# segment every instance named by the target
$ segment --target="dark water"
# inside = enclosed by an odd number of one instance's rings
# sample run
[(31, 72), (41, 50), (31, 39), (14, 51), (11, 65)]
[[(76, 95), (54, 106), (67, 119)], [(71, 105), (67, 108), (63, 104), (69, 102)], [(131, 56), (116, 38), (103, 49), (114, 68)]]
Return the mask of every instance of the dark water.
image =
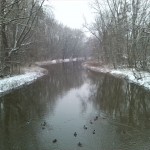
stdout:
[[(102, 75), (84, 71), (80, 64), (75, 64), (71, 63), (69, 64), (61, 64), (49, 67), (49, 76), (42, 79), (29, 86), (25, 87), (10, 94), (0, 98), (0, 150), (74, 150), (78, 149), (89, 150), (150, 150), (150, 93), (135, 85), (126, 83), (126, 82), (107, 75)], [(82, 142), (83, 147), (78, 147), (77, 142)], [(94, 121), (94, 117), (98, 115), (98, 120)], [(40, 124), (45, 121), (46, 123), (45, 127)], [(85, 124), (88, 129), (86, 130), (82, 128)], [(74, 132), (77, 132), (77, 137), (74, 137)], [(56, 143), (51, 142), (56, 138), (57, 139)], [(90, 125), (90, 119), (94, 123)], [(93, 134), (93, 130), (95, 130), (95, 134)]]

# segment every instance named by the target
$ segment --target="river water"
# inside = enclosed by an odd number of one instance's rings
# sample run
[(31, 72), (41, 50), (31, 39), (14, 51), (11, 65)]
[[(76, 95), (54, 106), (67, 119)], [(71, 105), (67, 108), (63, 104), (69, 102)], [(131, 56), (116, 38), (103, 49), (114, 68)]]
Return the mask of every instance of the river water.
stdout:
[[(124, 80), (121, 80), (106, 74), (99, 74), (84, 70), (79, 63), (68, 63), (64, 64), (53, 65), (47, 68), (49, 71), (49, 75), (42, 79), (34, 83), (0, 98), (0, 150), (76, 150), (80, 149), (87, 150), (150, 150), (150, 93), (140, 87), (128, 83)], [(54, 139), (58, 139), (56, 143), (52, 143)], [(79, 141), (82, 145), (82, 147), (78, 146)], [(83, 128), (84, 124), (87, 128), (87, 130)], [(77, 137), (73, 136), (76, 131)], [(94, 118), (98, 115), (98, 119)], [(95, 129), (95, 134), (92, 133)]]

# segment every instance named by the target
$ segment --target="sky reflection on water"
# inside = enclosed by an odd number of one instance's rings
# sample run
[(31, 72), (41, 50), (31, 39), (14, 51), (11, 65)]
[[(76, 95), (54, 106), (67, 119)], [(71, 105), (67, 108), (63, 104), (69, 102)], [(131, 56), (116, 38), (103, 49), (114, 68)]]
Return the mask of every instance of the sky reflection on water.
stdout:
[[(49, 67), (49, 76), (40, 80), (33, 84), (5, 96), (0, 99), (0, 149), (5, 150), (56, 150), (54, 149), (63, 150), (74, 150), (78, 149), (89, 150), (127, 150), (135, 149), (138, 150), (149, 150), (150, 144), (150, 100), (149, 102), (150, 95), (148, 91), (143, 90), (143, 89), (132, 84), (128, 84), (123, 80), (117, 79), (108, 75), (102, 75), (82, 70), (81, 65), (76, 63), (72, 63), (68, 64), (61, 64)], [(84, 145), (81, 149), (77, 144), (79, 141)], [(41, 124), (46, 120), (46, 125), (43, 130)], [(56, 138), (58, 142), (54, 144), (51, 142)], [(94, 121), (95, 115), (99, 116), (98, 120)], [(88, 129), (86, 130), (82, 128), (85, 124)], [(77, 132), (77, 137), (73, 136), (74, 132)], [(90, 125), (90, 119), (94, 123)], [(96, 134), (92, 134), (94, 129)]]

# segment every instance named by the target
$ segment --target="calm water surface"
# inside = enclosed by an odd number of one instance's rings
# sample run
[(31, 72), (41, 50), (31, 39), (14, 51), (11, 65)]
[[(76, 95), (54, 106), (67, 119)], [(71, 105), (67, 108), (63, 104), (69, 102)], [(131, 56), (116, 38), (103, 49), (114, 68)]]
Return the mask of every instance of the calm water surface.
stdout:
[[(108, 75), (98, 74), (83, 70), (80, 64), (74, 63), (62, 64), (52, 66), (48, 68), (49, 72), (48, 76), (32, 84), (5, 96), (0, 98), (0, 150), (76, 150), (80, 149), (87, 150), (150, 150), (150, 93), (143, 89), (132, 84), (128, 84), (126, 81), (117, 79)], [(83, 147), (78, 147), (77, 142), (82, 142)], [(84, 124), (87, 126), (87, 130), (83, 129)], [(95, 116), (98, 116), (98, 120), (94, 121)], [(74, 137), (74, 132), (77, 132), (77, 137)], [(51, 142), (55, 139), (57, 139), (56, 143)], [(46, 126), (40, 125), (46, 122)], [(89, 124), (91, 119), (93, 124)], [(95, 130), (95, 134), (93, 134), (93, 130)]]

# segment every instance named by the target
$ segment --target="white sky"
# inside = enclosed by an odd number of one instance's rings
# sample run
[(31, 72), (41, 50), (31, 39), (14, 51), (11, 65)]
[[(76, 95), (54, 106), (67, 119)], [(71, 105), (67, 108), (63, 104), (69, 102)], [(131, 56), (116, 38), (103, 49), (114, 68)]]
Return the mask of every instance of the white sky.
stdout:
[(54, 14), (56, 19), (60, 22), (69, 27), (74, 28), (82, 28), (82, 26), (84, 22), (84, 17), (85, 17), (88, 23), (92, 22), (93, 18), (89, 4), (93, 0), (48, 0), (47, 4), (49, 3), (54, 9)]

